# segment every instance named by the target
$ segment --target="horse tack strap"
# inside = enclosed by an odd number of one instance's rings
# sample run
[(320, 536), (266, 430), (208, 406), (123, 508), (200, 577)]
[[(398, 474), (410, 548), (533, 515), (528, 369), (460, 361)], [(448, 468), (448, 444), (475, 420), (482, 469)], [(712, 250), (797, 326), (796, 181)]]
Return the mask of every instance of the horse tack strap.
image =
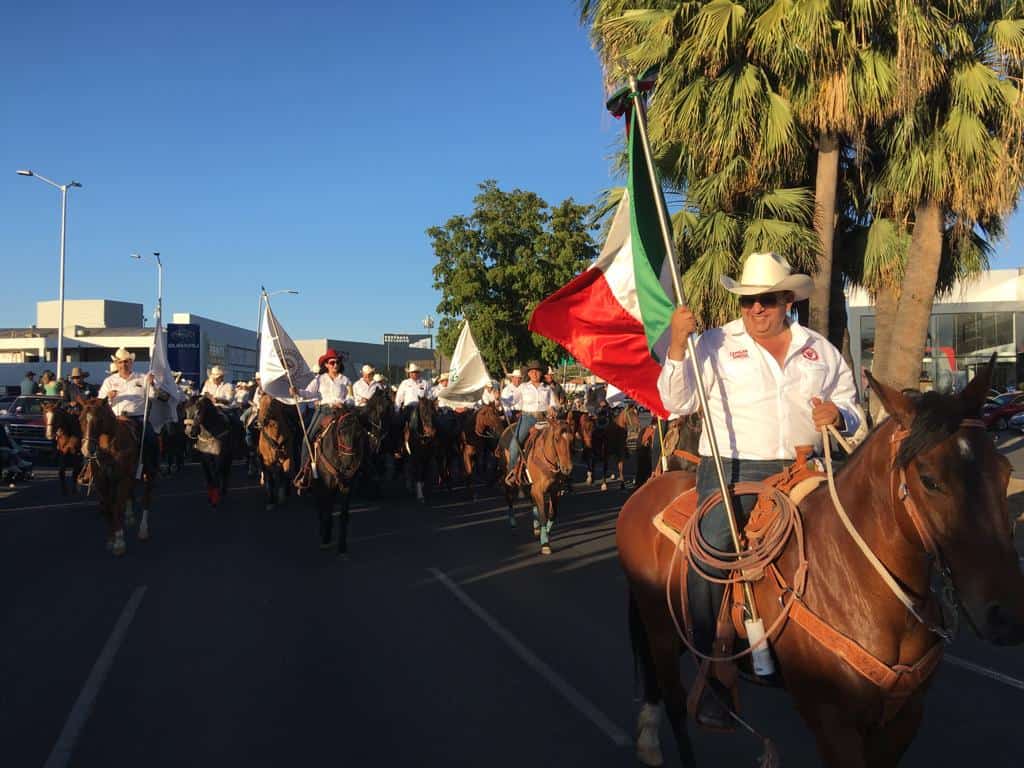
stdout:
[(823, 646), (829, 649), (862, 676), (880, 689), (887, 700), (886, 709), (886, 719), (894, 715), (899, 706), (890, 711), (889, 699), (894, 704), (899, 704), (916, 690), (934, 671), (943, 656), (944, 646), (938, 641), (913, 665), (887, 665), (857, 643), (828, 624), (807, 607), (802, 600), (794, 600), (788, 616)]
[(672, 453), (674, 457), (682, 458), (688, 462), (696, 465), (700, 463), (700, 457), (683, 449), (674, 449)]

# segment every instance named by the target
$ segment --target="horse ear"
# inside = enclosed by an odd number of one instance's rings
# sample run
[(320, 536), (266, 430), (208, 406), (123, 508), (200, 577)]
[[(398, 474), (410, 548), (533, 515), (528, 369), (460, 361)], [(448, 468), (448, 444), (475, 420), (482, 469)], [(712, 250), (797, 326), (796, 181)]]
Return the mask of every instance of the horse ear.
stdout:
[(981, 367), (960, 395), (961, 399), (966, 405), (971, 413), (980, 413), (981, 408), (987, 397), (995, 365), (996, 353), (993, 352), (987, 364)]
[(909, 429), (914, 418), (914, 405), (911, 399), (895, 389), (877, 380), (868, 370), (864, 369), (864, 373), (874, 394), (878, 396), (886, 412), (898, 422), (903, 429)]

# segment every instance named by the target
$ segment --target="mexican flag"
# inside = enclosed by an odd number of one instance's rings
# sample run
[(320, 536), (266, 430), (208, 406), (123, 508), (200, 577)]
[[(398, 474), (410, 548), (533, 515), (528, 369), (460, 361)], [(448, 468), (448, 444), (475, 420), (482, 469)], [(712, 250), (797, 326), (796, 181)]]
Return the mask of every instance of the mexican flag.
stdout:
[(608, 238), (597, 260), (581, 274), (537, 306), (530, 320), (530, 330), (558, 342), (585, 366), (658, 415), (668, 417), (657, 391), (657, 381), (667, 347), (670, 319), (674, 308), (672, 278), (658, 221), (657, 206), (663, 205), (660, 188), (652, 188), (634, 109), (630, 111), (628, 185), (611, 224)]

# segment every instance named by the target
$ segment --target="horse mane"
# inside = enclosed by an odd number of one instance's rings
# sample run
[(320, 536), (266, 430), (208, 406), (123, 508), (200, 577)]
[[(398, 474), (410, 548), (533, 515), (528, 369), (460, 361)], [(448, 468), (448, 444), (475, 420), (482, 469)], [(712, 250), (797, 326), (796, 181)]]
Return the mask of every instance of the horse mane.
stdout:
[(963, 420), (977, 414), (971, 414), (967, 405), (958, 396), (942, 394), (932, 391), (926, 393), (911, 395), (915, 408), (914, 417), (908, 436), (904, 439), (896, 456), (896, 464), (904, 469), (916, 455), (930, 449), (949, 438), (958, 431)]

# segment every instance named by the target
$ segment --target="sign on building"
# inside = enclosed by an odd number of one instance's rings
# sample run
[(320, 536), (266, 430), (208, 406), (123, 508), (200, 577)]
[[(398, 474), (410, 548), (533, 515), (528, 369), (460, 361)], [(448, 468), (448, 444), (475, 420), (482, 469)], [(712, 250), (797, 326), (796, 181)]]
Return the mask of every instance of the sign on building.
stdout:
[(185, 378), (197, 385), (201, 380), (200, 359), (200, 327), (196, 324), (179, 324), (171, 323), (166, 326), (167, 333), (168, 363), (173, 371), (181, 372)]
[(383, 344), (388, 345), (396, 345), (405, 346), (413, 348), (422, 348), (429, 349), (431, 344), (432, 334), (386, 334), (383, 335)]

